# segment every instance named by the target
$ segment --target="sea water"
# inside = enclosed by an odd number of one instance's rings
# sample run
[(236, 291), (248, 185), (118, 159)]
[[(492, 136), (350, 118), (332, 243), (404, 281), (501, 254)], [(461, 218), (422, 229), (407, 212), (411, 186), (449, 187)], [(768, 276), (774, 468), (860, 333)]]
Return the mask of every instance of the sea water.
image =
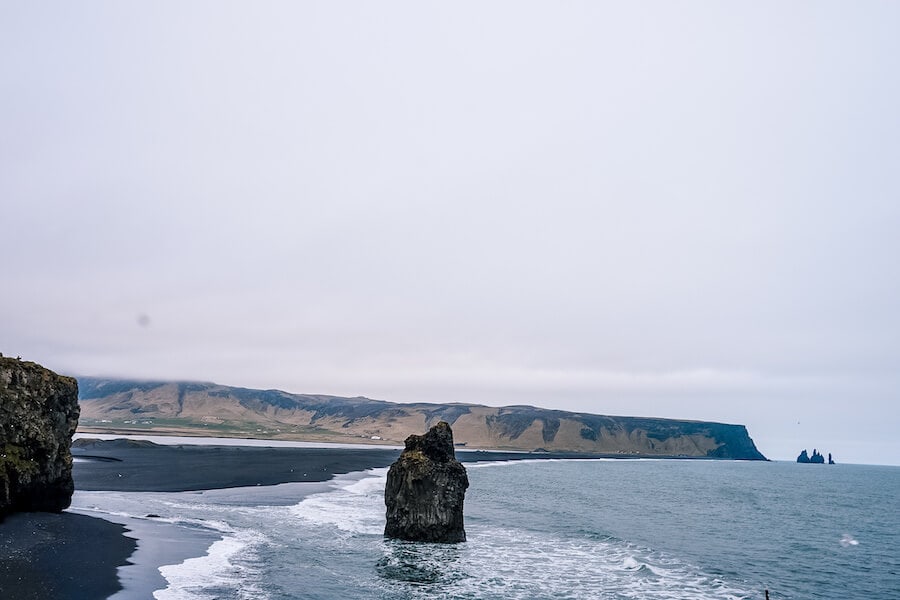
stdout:
[(74, 506), (95, 514), (143, 516), (150, 513), (186, 531), (216, 532), (216, 540), (205, 554), (159, 568), (167, 586), (153, 592), (156, 600), (307, 598), (329, 600), (351, 598), (416, 599), (421, 598), (762, 599), (767, 588), (773, 599), (900, 599), (900, 467), (714, 461), (615, 460), (585, 461), (570, 460), (467, 464), (470, 484), (465, 503), (467, 542), (454, 545), (412, 543), (383, 539), (385, 469), (342, 475), (327, 484), (288, 484), (266, 488), (177, 493), (77, 492)]

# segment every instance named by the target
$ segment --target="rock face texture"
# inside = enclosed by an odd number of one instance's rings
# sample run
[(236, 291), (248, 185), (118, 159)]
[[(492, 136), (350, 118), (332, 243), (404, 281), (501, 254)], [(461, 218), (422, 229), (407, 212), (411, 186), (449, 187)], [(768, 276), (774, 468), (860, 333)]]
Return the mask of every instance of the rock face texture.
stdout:
[(398, 459), (389, 469), (385, 491), (386, 517), (385, 536), (404, 540), (449, 543), (466, 541), (463, 517), (464, 494), (469, 484), (465, 468), (455, 457), (452, 429), (447, 422), (441, 421), (424, 435), (411, 435), (405, 441), (405, 448)]
[(69, 506), (74, 488), (72, 472), (71, 440), (77, 426), (79, 414), (77, 381), (73, 378), (61, 376), (34, 363), (0, 356), (0, 520), (8, 513), (23, 511), (37, 511), (60, 512)]
[[(117, 380), (80, 377), (81, 429), (98, 433), (147, 433), (147, 424), (157, 433), (208, 435), (211, 424), (220, 432), (241, 436), (251, 422), (267, 438), (338, 442), (380, 441), (401, 444), (409, 434), (423, 432), (442, 420), (452, 425), (456, 445), (470, 448), (502, 450), (568, 452), (656, 457), (699, 457), (725, 459), (764, 460), (744, 425), (656, 418), (600, 415), (522, 406), (493, 407), (464, 403), (432, 404), (428, 403), (400, 404), (360, 397), (350, 398), (323, 395), (293, 394), (277, 390), (257, 390), (197, 382)], [(156, 418), (166, 423), (154, 424)]]

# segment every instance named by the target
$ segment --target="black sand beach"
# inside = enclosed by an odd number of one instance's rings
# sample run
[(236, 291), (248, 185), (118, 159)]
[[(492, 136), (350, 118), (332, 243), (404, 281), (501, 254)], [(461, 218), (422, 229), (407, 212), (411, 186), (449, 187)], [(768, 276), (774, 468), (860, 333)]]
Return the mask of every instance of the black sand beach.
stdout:
[(127, 530), (121, 525), (87, 516), (65, 512), (60, 514), (40, 513), (24, 513), (8, 516), (0, 525), (0, 598), (8, 600), (59, 600), (107, 598), (121, 589), (117, 576), (117, 567), (125, 564), (136, 548), (136, 541), (122, 534)]
[[(400, 455), (400, 449), (376, 448), (361, 446), (357, 448), (309, 448), (195, 445), (158, 445), (151, 442), (127, 439), (99, 440), (82, 439), (77, 441), (71, 451), (77, 461), (74, 467), (75, 489), (89, 491), (150, 491), (167, 492), (192, 491), (298, 482), (321, 482), (331, 480), (335, 475), (389, 466)], [(457, 451), (457, 458), (462, 462), (566, 458), (597, 458), (609, 456), (562, 453), (532, 453), (489, 451)]]
[(358, 449), (322, 448), (283, 448), (236, 446), (157, 445), (149, 442), (122, 439), (105, 441), (78, 440), (71, 451), (77, 461), (74, 467), (75, 489), (89, 491), (150, 491), (167, 492), (190, 491), (299, 482), (318, 482), (331, 480), (334, 475), (390, 465), (399, 456), (399, 450), (362, 448)]
[[(71, 452), (76, 460), (73, 471), (77, 491), (174, 492), (211, 490), (299, 482), (325, 482), (340, 474), (388, 466), (399, 456), (400, 449), (370, 447), (348, 448), (310, 448), (196, 445), (161, 445), (132, 439), (98, 440), (76, 440)], [(117, 568), (141, 557), (153, 564), (131, 577), (151, 589), (163, 581), (155, 570), (161, 560), (200, 554), (209, 542), (179, 540), (182, 545), (178, 551), (172, 544), (170, 525), (152, 523), (155, 519), (123, 520), (130, 527), (86, 515), (67, 512), (58, 515), (38, 513), (13, 515), (0, 525), (0, 599), (104, 599), (122, 589), (118, 575), (129, 578), (126, 572), (117, 574)], [(514, 452), (460, 451), (458, 457), (461, 462), (589, 457), (562, 453), (531, 454)], [(159, 539), (150, 540), (135, 554), (136, 541), (122, 534), (137, 527), (142, 541), (148, 535)], [(129, 596), (139, 598), (143, 592), (139, 591)]]
[[(292, 482), (325, 482), (337, 474), (387, 466), (396, 459), (400, 451), (387, 449), (283, 448), (223, 446), (169, 446), (125, 439), (106, 441), (80, 441), (71, 449), (76, 461), (73, 471), (77, 491), (188, 491), (278, 484)], [(0, 600), (83, 600), (104, 599), (122, 590), (116, 568), (127, 564), (137, 548), (135, 539), (123, 535), (129, 528), (103, 519), (71, 512), (59, 514), (27, 513), (11, 515), (0, 524)], [(179, 554), (168, 539), (150, 545), (146, 554), (170, 548), (168, 560)], [(156, 526), (163, 538), (170, 535), (164, 524)], [(148, 518), (144, 533), (155, 527)]]

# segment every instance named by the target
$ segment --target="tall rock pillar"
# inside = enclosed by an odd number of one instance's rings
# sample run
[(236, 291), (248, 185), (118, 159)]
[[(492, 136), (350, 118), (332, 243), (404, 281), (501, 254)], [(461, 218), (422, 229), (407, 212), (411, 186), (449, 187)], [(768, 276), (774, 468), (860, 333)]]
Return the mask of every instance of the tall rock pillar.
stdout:
[(389, 469), (385, 491), (386, 517), (385, 536), (404, 540), (449, 543), (466, 541), (463, 518), (463, 507), (465, 492), (469, 484), (465, 468), (455, 457), (452, 431), (448, 423), (442, 421), (433, 427), (425, 435), (411, 435), (405, 441), (405, 448), (398, 459)]
[(34, 363), (0, 356), (0, 521), (7, 514), (19, 511), (37, 511), (60, 512), (69, 506), (74, 489), (72, 470), (71, 441), (78, 422), (79, 413), (77, 381), (73, 378), (61, 376)]

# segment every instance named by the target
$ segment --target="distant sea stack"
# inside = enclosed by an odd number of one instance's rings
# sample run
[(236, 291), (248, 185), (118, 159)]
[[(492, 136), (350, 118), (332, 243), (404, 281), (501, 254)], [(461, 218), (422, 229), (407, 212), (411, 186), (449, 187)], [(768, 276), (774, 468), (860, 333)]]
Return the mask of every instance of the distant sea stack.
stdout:
[(398, 459), (389, 469), (385, 490), (386, 518), (385, 536), (404, 540), (449, 543), (466, 541), (463, 516), (463, 507), (465, 492), (469, 484), (465, 468), (455, 457), (453, 435), (449, 423), (441, 421), (423, 435), (410, 435), (405, 442), (405, 448)]
[[(812, 456), (809, 456), (806, 449), (803, 449), (796, 461), (797, 463), (822, 464), (826, 462), (824, 456), (815, 449), (814, 450)], [(830, 453), (828, 454), (828, 464), (835, 464)]]
[(74, 378), (61, 376), (35, 363), (0, 356), (0, 521), (6, 515), (14, 512), (37, 511), (60, 512), (69, 506), (74, 488), (72, 473), (71, 441), (79, 419), (78, 386)]

